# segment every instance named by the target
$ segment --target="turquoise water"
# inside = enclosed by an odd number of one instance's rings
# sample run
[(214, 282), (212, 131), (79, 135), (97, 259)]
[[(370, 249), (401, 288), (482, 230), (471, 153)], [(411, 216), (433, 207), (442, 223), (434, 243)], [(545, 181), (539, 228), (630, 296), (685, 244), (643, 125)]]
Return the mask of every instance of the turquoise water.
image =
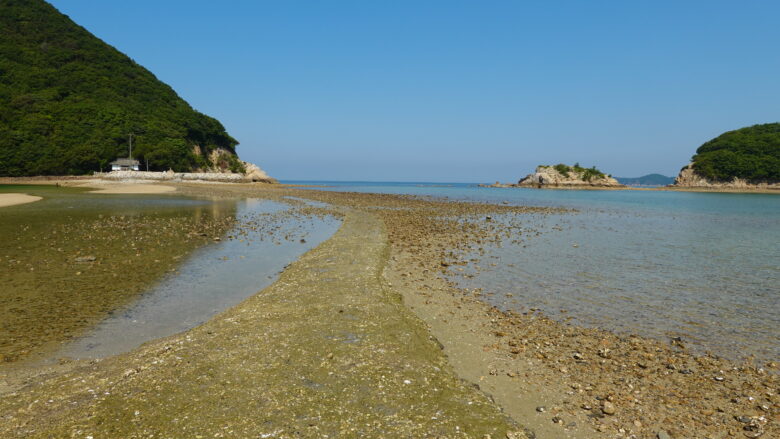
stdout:
[(417, 183), (328, 183), (326, 190), (409, 194), (475, 201), (507, 202), (511, 204), (576, 208), (577, 214), (523, 216), (525, 227), (543, 232), (539, 235), (527, 233), (519, 243), (489, 248), (478, 264), (452, 276), (464, 287), (485, 289), (484, 299), (502, 308), (523, 311), (536, 307), (552, 317), (573, 323), (663, 339), (680, 335), (692, 349), (706, 350), (735, 359), (753, 355), (760, 361), (780, 359), (780, 195), (675, 192), (667, 191), (584, 191), (513, 188), (482, 188), (467, 184)]

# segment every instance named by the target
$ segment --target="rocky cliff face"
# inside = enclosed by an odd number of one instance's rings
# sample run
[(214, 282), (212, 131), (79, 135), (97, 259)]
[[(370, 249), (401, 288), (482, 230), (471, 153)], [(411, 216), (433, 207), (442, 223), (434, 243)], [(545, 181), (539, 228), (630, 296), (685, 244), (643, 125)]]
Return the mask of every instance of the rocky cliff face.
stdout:
[(625, 187), (615, 179), (609, 176), (603, 175), (592, 176), (587, 174), (587, 170), (579, 171), (571, 168), (564, 174), (552, 166), (539, 166), (534, 173), (530, 174), (518, 182), (518, 186), (533, 187), (562, 187), (577, 188), (600, 187)]
[(731, 181), (722, 182), (712, 181), (697, 174), (693, 167), (693, 163), (690, 163), (680, 171), (679, 175), (675, 178), (674, 187), (691, 188), (726, 189), (744, 190), (761, 189), (771, 189), (780, 190), (780, 182), (767, 182), (751, 183), (745, 180), (736, 177)]
[[(194, 174), (236, 174), (246, 181), (273, 183), (278, 183), (278, 181), (271, 177), (259, 167), (252, 163), (240, 160), (236, 154), (223, 148), (216, 148), (208, 154), (207, 161), (211, 166), (198, 168)], [(202, 156), (203, 154), (199, 146), (193, 148), (193, 154)]]

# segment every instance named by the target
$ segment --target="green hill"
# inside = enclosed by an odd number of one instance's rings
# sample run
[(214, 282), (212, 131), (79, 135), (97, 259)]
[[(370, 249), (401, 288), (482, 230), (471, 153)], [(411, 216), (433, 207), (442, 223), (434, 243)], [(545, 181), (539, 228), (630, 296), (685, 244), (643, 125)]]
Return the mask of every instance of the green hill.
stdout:
[(615, 177), (621, 184), (632, 186), (662, 186), (669, 185), (674, 183), (674, 178), (665, 176), (660, 174), (650, 174), (640, 177), (633, 178), (621, 177)]
[(752, 182), (780, 182), (780, 123), (770, 123), (747, 127), (725, 133), (703, 144), (692, 158), (693, 168), (697, 174), (714, 181), (732, 181), (735, 177)]
[(134, 157), (148, 162), (151, 170), (185, 171), (211, 166), (207, 154), (220, 147), (229, 152), (222, 165), (238, 168), (240, 163), (234, 153), (238, 142), (229, 135), (220, 122), (193, 109), (170, 87), (160, 81), (150, 72), (119, 51), (102, 41), (42, 0), (1, 0), (0, 5), (0, 138), (0, 176), (59, 174), (84, 174), (104, 168), (110, 160), (127, 155), (128, 133), (134, 133)]

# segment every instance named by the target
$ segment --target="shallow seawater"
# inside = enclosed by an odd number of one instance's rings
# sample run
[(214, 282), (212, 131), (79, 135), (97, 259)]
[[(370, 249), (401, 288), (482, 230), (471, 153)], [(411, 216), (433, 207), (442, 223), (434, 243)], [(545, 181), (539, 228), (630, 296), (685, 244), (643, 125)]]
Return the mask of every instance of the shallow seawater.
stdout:
[(580, 324), (663, 339), (681, 336), (695, 347), (733, 358), (750, 355), (765, 360), (780, 358), (780, 308), (777, 282), (780, 277), (780, 260), (777, 247), (780, 231), (776, 220), (752, 217), (732, 217), (728, 219), (718, 215), (704, 214), (671, 217), (663, 214), (616, 211), (581, 210), (579, 214), (539, 216), (530, 221), (529, 226), (541, 234), (532, 234), (518, 243), (489, 248), (479, 264), (480, 271), (470, 267), (463, 273), (475, 276), (457, 280), (462, 286), (481, 287), (493, 294), (484, 296), (485, 300), (501, 308), (525, 311), (530, 307), (538, 308), (550, 316)]
[(131, 350), (144, 342), (180, 332), (201, 324), (216, 314), (237, 304), (271, 284), (282, 270), (305, 252), (329, 238), (339, 228), (340, 222), (332, 217), (316, 218), (283, 215), (291, 206), (273, 201), (248, 199), (237, 203), (237, 224), (222, 240), (197, 250), (184, 261), (176, 272), (165, 277), (153, 286), (132, 304), (115, 312), (89, 332), (57, 353), (56, 357), (93, 358), (104, 357)]
[(161, 195), (110, 195), (89, 193), (88, 189), (38, 185), (0, 185), (0, 192), (22, 192), (43, 197), (41, 201), (0, 208), (0, 363), (11, 363), (44, 354), (102, 319), (106, 313), (131, 301), (156, 279), (172, 268), (193, 249), (208, 243), (232, 224), (236, 209), (234, 201), (217, 201)]
[(486, 248), (477, 265), (452, 274), (462, 287), (484, 289), (483, 299), (504, 309), (524, 311), (534, 307), (558, 320), (667, 340), (672, 336), (681, 336), (689, 347), (735, 359), (754, 356), (760, 361), (780, 359), (780, 195), (676, 192), (666, 191), (596, 191), (481, 188), (466, 184), (386, 183), (332, 183), (328, 190), (414, 194), (472, 201), (506, 202), (512, 204), (576, 208), (576, 214), (524, 215), (516, 219), (525, 230), (518, 243), (505, 242), (502, 246)]

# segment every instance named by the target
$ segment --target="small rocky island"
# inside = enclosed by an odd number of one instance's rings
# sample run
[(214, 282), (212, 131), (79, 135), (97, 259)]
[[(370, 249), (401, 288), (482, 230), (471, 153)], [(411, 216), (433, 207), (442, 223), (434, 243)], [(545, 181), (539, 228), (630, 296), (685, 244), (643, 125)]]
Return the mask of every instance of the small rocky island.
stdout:
[(516, 187), (557, 188), (621, 188), (625, 187), (610, 175), (605, 174), (595, 167), (585, 168), (576, 163), (573, 167), (563, 164), (558, 164), (553, 166), (541, 165), (537, 167), (534, 173), (528, 175), (522, 179), (516, 184), (506, 184), (496, 183), (487, 187)]
[(770, 123), (751, 126), (727, 132), (705, 143), (698, 148), (690, 163), (682, 168), (673, 186), (678, 188), (738, 190), (780, 190), (780, 123)]

